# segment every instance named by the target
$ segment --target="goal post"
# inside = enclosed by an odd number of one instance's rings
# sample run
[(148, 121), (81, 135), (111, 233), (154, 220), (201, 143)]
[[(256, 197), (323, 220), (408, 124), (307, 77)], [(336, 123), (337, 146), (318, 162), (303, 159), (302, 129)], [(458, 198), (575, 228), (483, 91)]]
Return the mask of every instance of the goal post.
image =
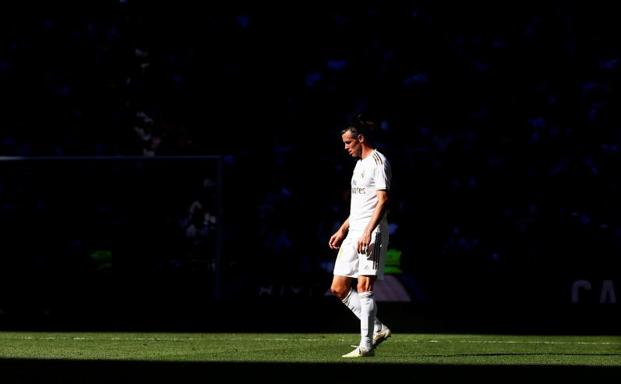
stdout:
[[(0, 279), (5, 293), (0, 296), (0, 309), (3, 301), (23, 302), (32, 299), (44, 307), (51, 301), (70, 300), (72, 295), (84, 295), (80, 284), (103, 290), (109, 289), (119, 295), (153, 292), (178, 289), (173, 284), (187, 284), (198, 290), (196, 294), (216, 301), (222, 298), (223, 210), (223, 156), (100, 156), (0, 157), (0, 227), (3, 237)], [(118, 288), (110, 286), (120, 282), (127, 283)]]

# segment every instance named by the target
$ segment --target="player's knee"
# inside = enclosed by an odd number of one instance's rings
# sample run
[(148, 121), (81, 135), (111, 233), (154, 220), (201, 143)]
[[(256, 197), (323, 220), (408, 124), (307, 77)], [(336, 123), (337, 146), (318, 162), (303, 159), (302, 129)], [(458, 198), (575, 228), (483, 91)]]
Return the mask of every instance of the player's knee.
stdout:
[(372, 292), (373, 290), (373, 281), (367, 280), (368, 281), (358, 282), (356, 289), (357, 288), (358, 293), (367, 292)]
[(330, 289), (331, 293), (338, 298), (342, 300), (346, 297), (349, 290), (347, 287), (345, 287), (338, 285), (332, 285)]

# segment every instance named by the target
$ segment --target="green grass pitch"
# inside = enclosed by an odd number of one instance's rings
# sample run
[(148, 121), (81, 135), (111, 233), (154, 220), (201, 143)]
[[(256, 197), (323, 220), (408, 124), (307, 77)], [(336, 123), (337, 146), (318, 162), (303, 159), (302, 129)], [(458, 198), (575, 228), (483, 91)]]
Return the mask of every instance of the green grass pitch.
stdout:
[[(358, 341), (358, 334), (331, 334), (297, 333), (293, 334), (255, 333), (65, 333), (1, 332), (0, 337), (0, 358), (7, 359), (169, 361), (220, 362), (259, 362), (344, 364), (352, 361), (340, 358), (341, 354), (349, 352)], [(514, 335), (436, 334), (397, 334), (378, 347), (375, 357), (354, 360), (363, 363), (483, 365), (558, 365), (621, 366), (621, 336), (562, 336)]]
[(615, 382), (621, 375), (621, 336), (498, 335), (484, 334), (396, 334), (377, 348), (376, 357), (344, 360), (341, 355), (350, 351), (358, 341), (358, 334), (318, 333), (156, 333), (78, 332), (0, 332), (0, 383), (46, 382), (79, 383), (163, 382), (178, 384), (184, 382), (229, 382), (251, 379), (273, 382), (307, 382), (310, 378), (329, 381), (399, 378), (400, 382), (436, 382), (443, 379), (451, 381), (504, 382), (511, 379), (530, 380), (548, 378), (557, 381), (562, 378), (574, 382), (608, 381)]

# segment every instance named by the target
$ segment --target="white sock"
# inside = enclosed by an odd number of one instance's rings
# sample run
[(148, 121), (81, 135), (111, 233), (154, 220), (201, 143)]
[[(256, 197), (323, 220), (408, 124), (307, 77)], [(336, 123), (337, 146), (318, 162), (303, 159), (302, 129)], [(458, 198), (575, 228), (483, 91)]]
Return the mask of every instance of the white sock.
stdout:
[(375, 318), (376, 310), (375, 302), (372, 291), (367, 292), (363, 292), (359, 294), (360, 308), (360, 323), (361, 335), (360, 348), (366, 350), (372, 349), (373, 331), (373, 319)]
[[(348, 294), (342, 301), (356, 316), (360, 320), (361, 307), (359, 293), (351, 287)], [(383, 327), (383, 323), (375, 316), (373, 321), (374, 325), (374, 333), (380, 332)], [(375, 312), (377, 312), (377, 308)]]

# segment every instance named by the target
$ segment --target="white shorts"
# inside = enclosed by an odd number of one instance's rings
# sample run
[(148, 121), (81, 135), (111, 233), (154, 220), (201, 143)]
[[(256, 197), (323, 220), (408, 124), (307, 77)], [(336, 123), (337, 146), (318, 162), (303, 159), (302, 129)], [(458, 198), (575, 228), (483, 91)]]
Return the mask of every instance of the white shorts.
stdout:
[(333, 274), (335, 275), (356, 278), (360, 275), (375, 276), (379, 280), (383, 280), (385, 259), (388, 243), (388, 231), (373, 231), (371, 238), (371, 242), (366, 253), (357, 253), (357, 242), (363, 232), (352, 232), (350, 231), (341, 245), (335, 262)]

